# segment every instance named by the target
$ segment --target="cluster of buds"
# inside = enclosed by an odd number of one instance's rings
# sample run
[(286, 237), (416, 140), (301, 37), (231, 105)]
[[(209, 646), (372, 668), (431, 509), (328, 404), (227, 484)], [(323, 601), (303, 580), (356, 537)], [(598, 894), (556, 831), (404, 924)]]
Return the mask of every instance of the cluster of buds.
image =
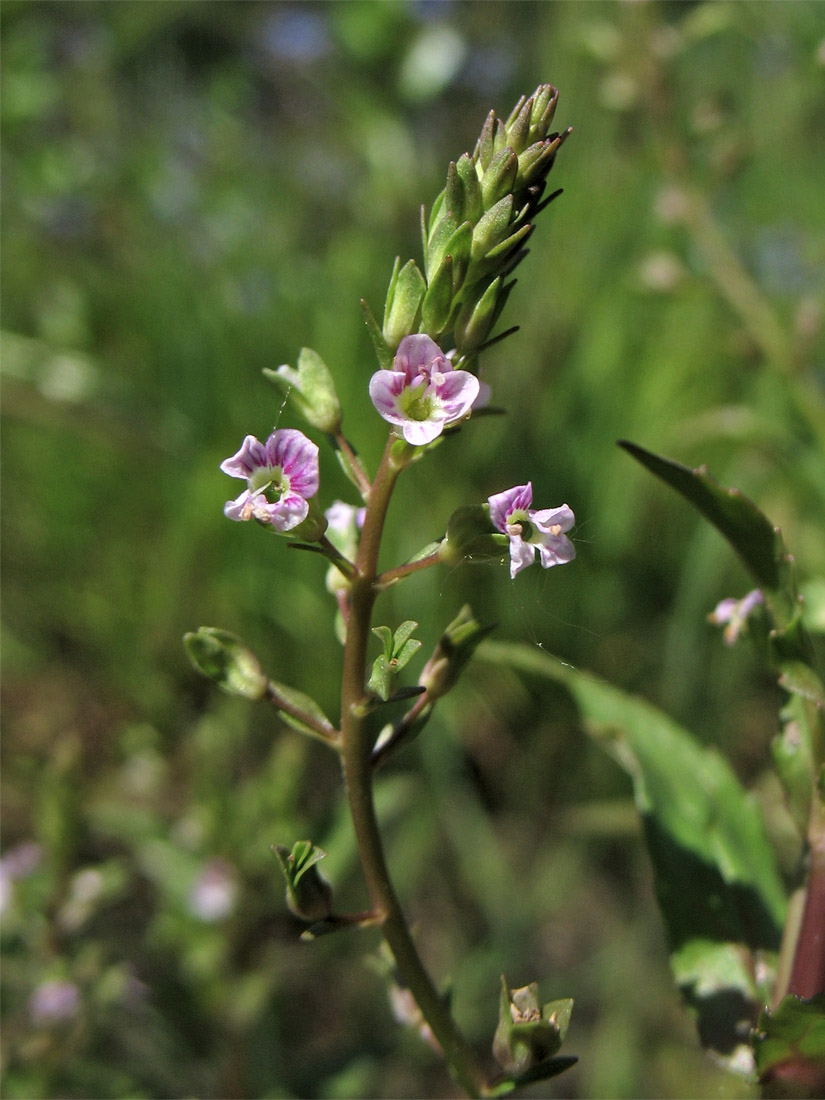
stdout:
[(487, 341), (515, 282), (509, 276), (526, 254), (525, 245), (533, 229), (532, 218), (559, 193), (544, 196), (546, 180), (559, 147), (571, 131), (550, 132), (559, 92), (550, 85), (540, 85), (529, 99), (522, 96), (505, 122), (490, 111), (472, 155), (467, 153), (449, 165), (446, 185), (428, 214), (422, 207), (423, 274), (412, 259), (402, 267), (397, 260), (388, 291), (382, 329), (370, 325), (383, 366), (406, 335), (422, 331), (442, 346), (452, 333), (456, 360), (470, 361)]

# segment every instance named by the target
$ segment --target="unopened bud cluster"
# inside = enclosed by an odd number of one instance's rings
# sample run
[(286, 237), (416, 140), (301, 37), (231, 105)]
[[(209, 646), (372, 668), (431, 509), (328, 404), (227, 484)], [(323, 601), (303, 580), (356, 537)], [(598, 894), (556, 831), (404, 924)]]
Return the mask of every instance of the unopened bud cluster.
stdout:
[(471, 359), (488, 339), (515, 282), (508, 278), (526, 253), (525, 245), (533, 229), (532, 219), (554, 196), (544, 197), (547, 178), (557, 151), (569, 132), (550, 132), (559, 93), (550, 85), (540, 85), (530, 98), (521, 97), (505, 123), (490, 111), (472, 155), (466, 153), (449, 165), (446, 184), (428, 216), (422, 207), (423, 274), (412, 260), (402, 267), (396, 262), (387, 296), (382, 333), (387, 348), (392, 352), (405, 336), (421, 331), (443, 346), (451, 332), (458, 359)]

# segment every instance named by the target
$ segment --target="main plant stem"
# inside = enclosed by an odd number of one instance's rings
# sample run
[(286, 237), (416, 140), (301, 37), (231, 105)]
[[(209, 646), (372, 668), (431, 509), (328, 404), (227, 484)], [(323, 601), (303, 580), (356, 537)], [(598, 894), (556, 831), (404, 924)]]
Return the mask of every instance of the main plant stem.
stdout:
[(350, 604), (343, 664), (341, 725), (343, 774), (365, 882), (384, 937), (393, 955), (400, 979), (412, 994), (460, 1084), (471, 1098), (484, 1095), (488, 1079), (475, 1054), (458, 1027), (420, 959), (389, 874), (376, 815), (373, 794), (372, 739), (364, 711), (368, 643), (374, 603), (377, 595), (378, 556), (385, 517), (396, 479), (404, 465), (393, 459), (391, 437), (371, 488), (350, 593)]

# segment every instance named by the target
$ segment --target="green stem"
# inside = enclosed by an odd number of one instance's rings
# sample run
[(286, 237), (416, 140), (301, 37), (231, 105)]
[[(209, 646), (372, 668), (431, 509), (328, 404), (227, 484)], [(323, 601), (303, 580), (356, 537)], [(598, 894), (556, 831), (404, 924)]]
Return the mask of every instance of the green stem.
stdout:
[(421, 961), (389, 875), (373, 800), (370, 727), (363, 713), (369, 633), (373, 606), (377, 595), (378, 556), (385, 517), (394, 486), (403, 465), (393, 461), (391, 436), (371, 489), (352, 584), (342, 678), (342, 766), (361, 864), (373, 909), (378, 912), (383, 935), (392, 952), (400, 978), (412, 994), (459, 1082), (470, 1097), (481, 1097), (486, 1089), (487, 1077), (465, 1037), (461, 1033)]
[(439, 552), (437, 551), (428, 556), (402, 564), (381, 574), (378, 579), (379, 586), (384, 587), (417, 571), (439, 564), (441, 560)]

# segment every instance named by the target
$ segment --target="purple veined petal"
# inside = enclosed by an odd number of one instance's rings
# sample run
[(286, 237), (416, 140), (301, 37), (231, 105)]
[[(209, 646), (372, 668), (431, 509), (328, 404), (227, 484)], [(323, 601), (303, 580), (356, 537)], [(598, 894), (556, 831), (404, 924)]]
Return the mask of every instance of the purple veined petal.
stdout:
[(308, 516), (309, 506), (306, 500), (297, 493), (289, 491), (277, 502), (273, 504), (267, 503), (265, 509), (267, 517), (278, 532), (284, 533), (299, 525)]
[(379, 370), (372, 377), (369, 384), (369, 393), (371, 401), (381, 416), (389, 422), (399, 424), (404, 422), (404, 416), (399, 412), (398, 399), (408, 383), (404, 374), (397, 371)]
[(436, 419), (430, 419), (423, 421), (418, 421), (406, 419), (401, 419), (397, 422), (403, 424), (402, 432), (405, 440), (412, 445), (421, 446), (430, 443), (442, 433), (445, 421), (440, 417)]
[(244, 440), (242, 446), (236, 454), (225, 460), (220, 464), (220, 470), (230, 476), (247, 480), (254, 470), (267, 465), (267, 452), (263, 444), (251, 435), (247, 435)]
[(433, 367), (440, 373), (452, 372), (452, 367), (439, 346), (427, 334), (415, 334), (403, 338), (399, 344), (394, 361), (395, 372), (403, 372), (408, 383), (421, 373), (429, 375)]
[(535, 560), (535, 550), (534, 546), (526, 542), (518, 535), (511, 535), (509, 548), (510, 550), (510, 571), (511, 579), (514, 579), (519, 572), (533, 564)]
[(452, 370), (443, 379), (436, 389), (437, 396), (442, 406), (445, 417), (448, 421), (453, 421), (461, 418), (469, 412), (479, 393), (479, 380), (469, 372), (458, 370)]
[(557, 526), (563, 531), (568, 531), (575, 525), (575, 517), (568, 505), (564, 504), (556, 509), (539, 510), (530, 512), (530, 521), (542, 532), (554, 534), (550, 529)]
[(277, 429), (271, 433), (266, 444), (267, 459), (269, 467), (279, 467), (289, 480), (290, 488), (305, 498), (310, 498), (318, 492), (319, 483), (318, 447), (301, 432), (294, 429)]
[(255, 495), (261, 494), (253, 494), (247, 489), (238, 496), (235, 500), (226, 502), (224, 506), (224, 514), (230, 519), (236, 521), (243, 521), (251, 519), (253, 514), (253, 506), (252, 502)]
[(539, 552), (542, 568), (549, 568), (555, 565), (568, 563), (574, 559), (576, 554), (573, 544), (565, 535), (545, 535), (543, 541), (535, 543)]
[(516, 486), (501, 493), (492, 495), (488, 499), (491, 520), (494, 526), (500, 531), (506, 533), (506, 525), (507, 517), (515, 511), (526, 511), (532, 502), (532, 485), (529, 481), (526, 485)]

